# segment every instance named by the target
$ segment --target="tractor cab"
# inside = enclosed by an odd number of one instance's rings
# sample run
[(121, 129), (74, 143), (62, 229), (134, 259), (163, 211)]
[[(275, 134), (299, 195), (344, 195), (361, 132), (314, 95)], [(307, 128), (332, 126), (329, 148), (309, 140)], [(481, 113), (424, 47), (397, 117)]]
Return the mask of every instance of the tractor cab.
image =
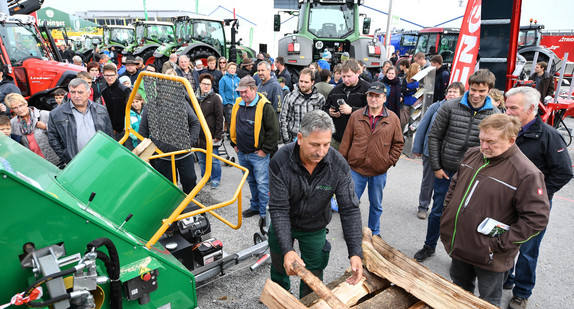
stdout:
[(429, 57), (437, 54), (442, 55), (444, 63), (453, 63), (455, 52), (459, 35), (459, 28), (426, 28), (419, 31), (419, 34), (415, 48), (414, 53), (422, 52)]
[(530, 21), (530, 25), (526, 26), (521, 26), (519, 35), (518, 44), (519, 47), (536, 46), (540, 46), (541, 36), (542, 38), (541, 30), (544, 29), (544, 25), (537, 24), (537, 21), (534, 21), (534, 24), (532, 18)]

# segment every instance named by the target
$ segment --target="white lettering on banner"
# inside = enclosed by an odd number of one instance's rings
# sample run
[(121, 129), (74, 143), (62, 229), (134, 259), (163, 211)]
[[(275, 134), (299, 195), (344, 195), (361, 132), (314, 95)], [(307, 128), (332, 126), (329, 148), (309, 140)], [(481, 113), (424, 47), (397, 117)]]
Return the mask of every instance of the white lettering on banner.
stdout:
[(469, 0), (463, 20), (453, 63), (450, 83), (455, 82), (461, 82), (466, 85), (469, 75), (473, 73), (478, 51), (480, 37), (481, 15), (481, 0)]

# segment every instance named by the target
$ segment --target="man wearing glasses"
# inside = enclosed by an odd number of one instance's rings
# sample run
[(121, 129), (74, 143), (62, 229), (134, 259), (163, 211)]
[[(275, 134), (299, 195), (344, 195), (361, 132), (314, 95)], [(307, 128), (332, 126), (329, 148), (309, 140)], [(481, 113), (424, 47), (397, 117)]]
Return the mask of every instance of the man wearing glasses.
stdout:
[(83, 148), (97, 131), (101, 131), (112, 136), (112, 125), (106, 108), (89, 100), (90, 92), (90, 88), (87, 82), (81, 78), (75, 78), (68, 85), (71, 100), (60, 105), (55, 109), (50, 112), (47, 132), (49, 144), (60, 159), (64, 166), (69, 163), (74, 156)]
[[(117, 69), (115, 65), (111, 63), (109, 63), (104, 66), (103, 75), (107, 85), (102, 92), (102, 99), (107, 108), (108, 113), (112, 124), (113, 132), (113, 136), (116, 140), (120, 140), (124, 134), (124, 125), (126, 105), (132, 90), (120, 83), (118, 79)], [(129, 145), (127, 145), (129, 149)]]

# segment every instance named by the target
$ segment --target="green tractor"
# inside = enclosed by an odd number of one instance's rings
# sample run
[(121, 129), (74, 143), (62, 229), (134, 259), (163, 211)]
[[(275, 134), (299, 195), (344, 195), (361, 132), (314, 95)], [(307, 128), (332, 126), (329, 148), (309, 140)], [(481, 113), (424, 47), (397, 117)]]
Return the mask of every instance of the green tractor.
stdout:
[(132, 50), (136, 44), (135, 35), (135, 31), (134, 27), (130, 26), (105, 25), (103, 28), (103, 44), (99, 49), (105, 49), (109, 50), (113, 46), (118, 55), (118, 63), (120, 66), (122, 62), (121, 60), (123, 55), (126, 55), (122, 52), (129, 50)]
[(134, 24), (136, 35), (136, 40), (137, 46), (135, 46), (132, 52), (132, 56), (139, 56), (143, 58), (145, 64), (149, 64), (154, 63), (155, 60), (154, 53), (162, 44), (175, 41), (174, 26), (172, 22), (140, 21), (136, 21)]
[[(300, 70), (321, 58), (324, 51), (328, 50), (332, 53), (331, 66), (341, 62), (341, 55), (345, 52), (349, 53), (350, 58), (359, 59), (363, 61), (368, 69), (377, 72), (386, 58), (386, 52), (382, 43), (372, 36), (368, 36), (370, 29), (371, 19), (359, 13), (359, 6), (363, 4), (364, 0), (299, 0), (300, 11), (290, 13), (298, 16), (299, 20), (296, 30), (292, 34), (288, 34), (279, 40), (278, 55), (284, 57), (288, 69), (297, 75)], [(275, 15), (274, 30), (279, 32), (281, 22), (280, 15)]]
[[(187, 55), (193, 61), (200, 59), (205, 63), (208, 56), (225, 57), (239, 64), (242, 59), (241, 54), (246, 52), (249, 58), (255, 57), (255, 51), (248, 47), (239, 45), (240, 41), (236, 39), (238, 24), (237, 19), (227, 19), (223, 21), (212, 19), (197, 19), (186, 16), (182, 16), (174, 18), (177, 42), (170, 44), (166, 43), (159, 47), (153, 55), (157, 60), (156, 64), (160, 67), (166, 62), (171, 52), (174, 52), (179, 55)], [(224, 30), (224, 26), (231, 26), (231, 40), (227, 41)]]

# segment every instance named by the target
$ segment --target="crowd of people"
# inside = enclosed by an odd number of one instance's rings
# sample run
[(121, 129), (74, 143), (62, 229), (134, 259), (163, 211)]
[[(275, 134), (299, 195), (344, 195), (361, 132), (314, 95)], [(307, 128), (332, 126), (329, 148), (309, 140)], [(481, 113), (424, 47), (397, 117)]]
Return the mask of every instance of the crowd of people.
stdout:
[[(362, 274), (361, 211), (368, 211), (368, 227), (374, 236), (381, 237), (380, 219), (383, 211), (383, 196), (388, 170), (396, 165), (403, 152), (405, 126), (412, 124), (411, 115), (422, 104), (418, 93), (425, 83), (433, 82), (434, 100), (417, 126), (412, 153), (422, 158), (423, 172), (416, 215), (428, 223), (425, 244), (413, 257), (420, 262), (433, 257), (439, 238), (452, 259), (451, 276), (453, 282), (473, 293), (476, 279), (480, 297), (500, 307), (502, 289), (514, 289), (510, 308), (525, 308), (534, 287), (538, 250), (547, 224), (553, 195), (572, 178), (571, 160), (563, 141), (555, 129), (545, 124), (537, 114), (537, 104), (551, 92), (543, 61), (539, 63), (532, 77), (538, 88), (517, 87), (504, 94), (494, 88), (495, 76), (486, 69), (477, 70), (468, 79), (468, 91), (460, 81), (449, 84), (450, 72), (439, 54), (428, 59), (420, 52), (411, 58), (385, 62), (377, 74), (371, 74), (360, 60), (348, 59), (334, 65), (330, 51), (324, 51), (319, 61), (293, 75), (286, 68), (284, 58), (259, 54), (256, 59), (244, 58), (240, 64), (212, 56), (195, 62), (185, 55), (172, 55), (162, 68), (143, 65), (143, 60), (128, 56), (122, 69), (108, 61), (92, 62), (69, 83), (67, 93), (61, 89), (54, 93), (56, 108), (46, 112), (29, 106), (17, 89), (0, 79), (0, 109), (0, 131), (61, 168), (68, 164), (98, 130), (118, 140), (123, 137), (126, 104), (139, 74), (144, 70), (182, 77), (189, 81), (214, 140), (214, 155), (227, 136), (241, 164), (249, 170), (250, 206), (242, 213), (245, 218), (258, 216), (260, 225), (270, 215), (269, 242), (272, 260), (271, 278), (288, 290), (295, 260), (321, 278), (329, 258), (330, 245), (326, 238), (326, 227), (332, 218), (331, 203), (335, 195), (353, 273), (348, 282), (356, 285)], [(149, 138), (164, 152), (180, 150), (159, 140), (150, 132), (145, 92), (135, 94), (130, 114), (131, 126), (144, 137)], [(176, 168), (184, 192), (189, 193), (197, 183), (193, 154), (176, 155)], [(205, 148), (207, 138), (190, 103), (181, 113), (187, 121), (189, 137), (183, 145)], [(477, 232), (477, 228), (490, 218), (508, 227), (495, 235)], [(169, 158), (156, 159), (152, 166), (169, 179), (173, 176)], [(220, 161), (213, 159), (210, 183), (216, 189), (223, 179)], [(430, 66), (436, 69), (436, 80), (415, 79), (416, 74)], [(205, 173), (206, 154), (197, 153), (201, 176)], [(367, 188), (369, 206), (360, 206), (359, 200)], [(132, 149), (140, 142), (133, 134), (125, 146)], [(300, 298), (312, 290), (301, 284)], [(293, 248), (295, 238), (299, 243), (300, 256)]]

